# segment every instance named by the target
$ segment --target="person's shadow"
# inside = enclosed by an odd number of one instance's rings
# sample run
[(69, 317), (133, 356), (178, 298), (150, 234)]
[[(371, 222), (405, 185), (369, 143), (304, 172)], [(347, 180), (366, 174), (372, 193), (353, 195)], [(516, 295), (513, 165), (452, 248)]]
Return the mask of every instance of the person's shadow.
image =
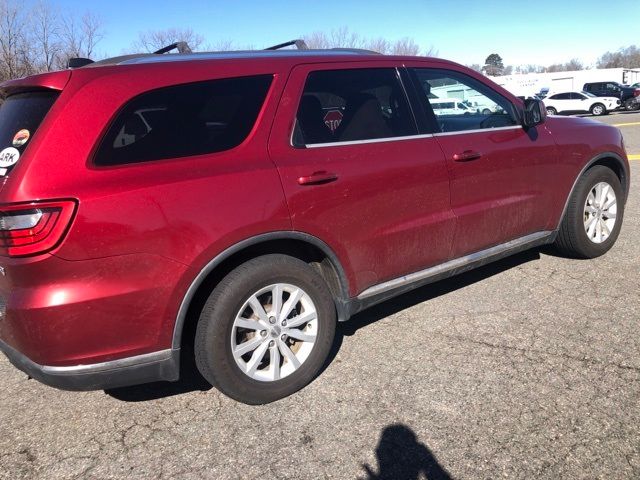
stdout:
[(414, 432), (407, 426), (400, 424), (396, 424), (386, 427), (382, 433), (376, 451), (379, 469), (378, 474), (367, 464), (362, 464), (367, 476), (359, 480), (417, 480), (422, 477), (431, 480), (451, 480), (451, 476), (439, 463), (427, 446), (419, 442)]

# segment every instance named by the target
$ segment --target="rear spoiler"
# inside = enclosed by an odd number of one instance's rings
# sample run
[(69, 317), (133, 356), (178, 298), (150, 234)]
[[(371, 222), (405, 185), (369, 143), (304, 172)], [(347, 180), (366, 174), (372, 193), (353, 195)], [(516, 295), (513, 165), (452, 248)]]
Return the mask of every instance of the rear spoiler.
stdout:
[(6, 81), (0, 85), (0, 92), (4, 95), (42, 89), (63, 90), (69, 81), (71, 76), (71, 72), (67, 70), (61, 71), (47, 73)]

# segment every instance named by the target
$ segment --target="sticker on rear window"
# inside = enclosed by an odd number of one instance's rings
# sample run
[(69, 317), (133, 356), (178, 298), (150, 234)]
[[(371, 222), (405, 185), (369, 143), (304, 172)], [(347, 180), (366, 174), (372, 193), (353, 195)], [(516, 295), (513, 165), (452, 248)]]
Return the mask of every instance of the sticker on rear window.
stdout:
[(6, 168), (10, 167), (14, 165), (18, 162), (20, 155), (19, 151), (13, 147), (8, 147), (1, 151), (0, 152), (0, 168)]
[(16, 133), (13, 139), (13, 147), (20, 147), (26, 144), (30, 138), (30, 131), (26, 129), (22, 129)]

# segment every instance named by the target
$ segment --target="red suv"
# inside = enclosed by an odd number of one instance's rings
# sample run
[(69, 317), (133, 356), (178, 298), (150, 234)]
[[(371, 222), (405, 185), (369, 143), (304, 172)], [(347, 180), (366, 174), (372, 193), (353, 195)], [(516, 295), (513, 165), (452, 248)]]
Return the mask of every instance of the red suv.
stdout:
[[(568, 256), (590, 258), (606, 253), (618, 237), (629, 187), (629, 167), (619, 129), (582, 118), (546, 118), (542, 101), (519, 99), (476, 72), (452, 62), (430, 58), (385, 56), (353, 51), (277, 51), (127, 56), (5, 83), (0, 124), (0, 348), (15, 366), (48, 385), (70, 390), (101, 389), (178, 378), (181, 358), (191, 355), (203, 376), (229, 397), (251, 404), (273, 401), (301, 389), (317, 375), (331, 350), (336, 322), (406, 291), (526, 249), (552, 243)], [(458, 99), (466, 109), (442, 109), (442, 98)]]

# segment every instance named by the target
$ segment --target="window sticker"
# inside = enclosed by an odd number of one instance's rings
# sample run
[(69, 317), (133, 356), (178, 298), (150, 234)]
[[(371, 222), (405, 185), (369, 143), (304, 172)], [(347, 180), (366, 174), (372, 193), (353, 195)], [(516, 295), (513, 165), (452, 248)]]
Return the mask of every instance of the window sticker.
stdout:
[(13, 147), (20, 147), (26, 144), (30, 138), (30, 131), (26, 129), (22, 129), (16, 133), (13, 139)]
[(323, 119), (325, 124), (329, 130), (333, 133), (335, 132), (342, 122), (343, 116), (342, 112), (339, 110), (332, 110), (327, 112)]
[(12, 147), (8, 147), (1, 151), (0, 152), (0, 168), (7, 168), (12, 166), (16, 164), (20, 157), (20, 153), (16, 148)]

